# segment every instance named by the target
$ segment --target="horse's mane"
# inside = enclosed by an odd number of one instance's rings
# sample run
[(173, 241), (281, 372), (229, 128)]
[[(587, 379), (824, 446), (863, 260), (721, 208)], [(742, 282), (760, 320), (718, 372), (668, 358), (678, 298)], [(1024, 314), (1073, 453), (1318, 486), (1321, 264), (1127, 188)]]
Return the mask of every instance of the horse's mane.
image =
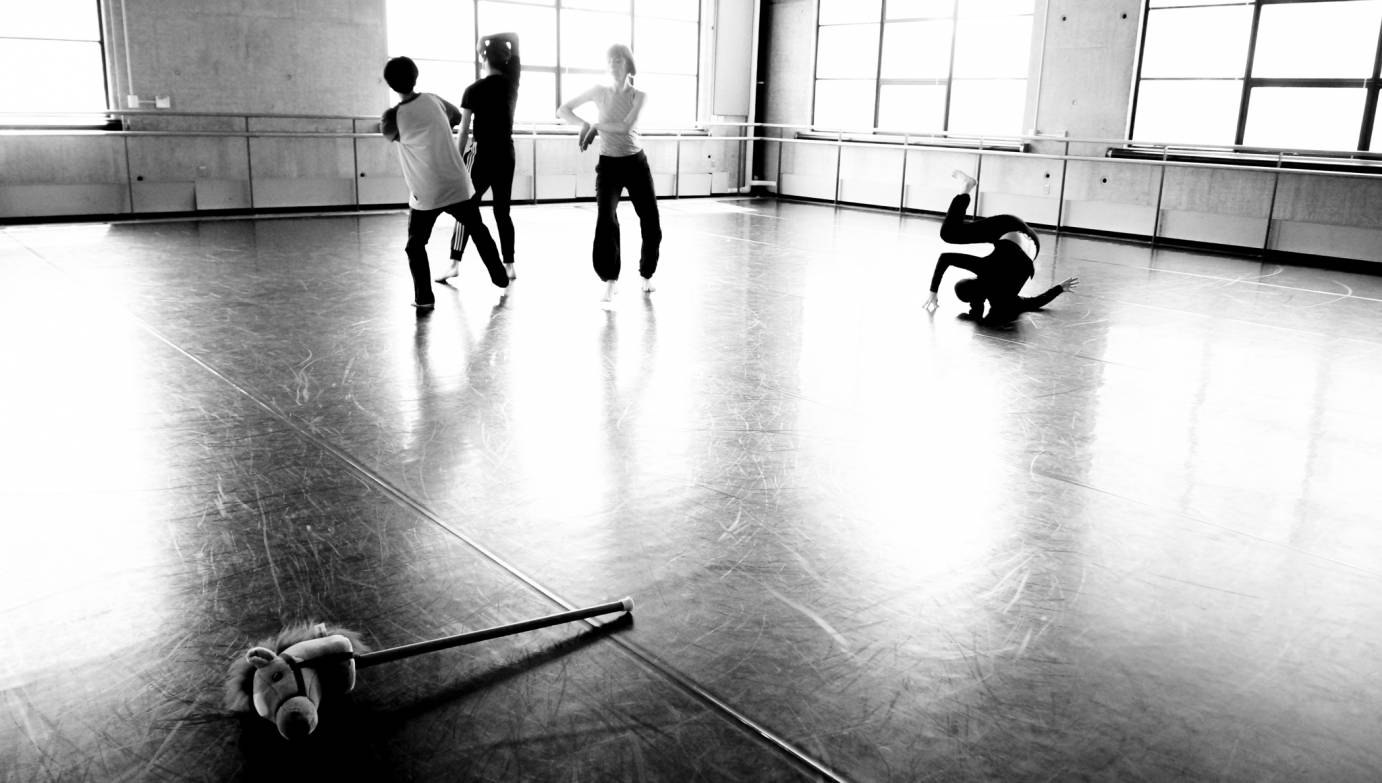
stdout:
[[(350, 640), (353, 650), (358, 653), (367, 651), (369, 647), (363, 642), (358, 632), (348, 629), (311, 621), (290, 624), (282, 628), (277, 635), (263, 639), (255, 646), (267, 648), (279, 653), (298, 643), (312, 639), (339, 634)], [(230, 664), (225, 687), (225, 707), (232, 712), (253, 712), (253, 680), (256, 669), (242, 653)]]

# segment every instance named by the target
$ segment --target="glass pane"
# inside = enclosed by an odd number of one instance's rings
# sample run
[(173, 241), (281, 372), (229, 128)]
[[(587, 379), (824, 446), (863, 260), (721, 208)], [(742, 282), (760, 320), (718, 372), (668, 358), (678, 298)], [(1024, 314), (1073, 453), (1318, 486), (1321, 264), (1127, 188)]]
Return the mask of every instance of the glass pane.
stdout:
[(882, 85), (880, 92), (880, 98), (878, 127), (886, 131), (924, 133), (944, 131), (945, 85)]
[(1233, 7), (1177, 9), (1149, 13), (1141, 72), (1142, 78), (1241, 78), (1246, 67), (1248, 45), (1251, 32), (1251, 7)]
[[(420, 92), (432, 92), (459, 107), (464, 90), (469, 85), (477, 78), (474, 64), (443, 60), (415, 59), (419, 72), (416, 90)], [(397, 100), (397, 96), (391, 93), (391, 103)]]
[(819, 23), (822, 25), (865, 22), (878, 22), (881, 17), (881, 0), (820, 0), (819, 13)]
[[(104, 80), (104, 70), (100, 45), (94, 42), (9, 39), (0, 39), (0, 73), (10, 74), (11, 78), (0, 80), (0, 105), (5, 111), (26, 112), (104, 112), (107, 108)], [(32, 73), (35, 63), (43, 63), (43, 79), (14, 78), (14, 74)]]
[(425, 59), (473, 62), (476, 37), (473, 27), (474, 20), (469, 4), (451, 3), (438, 3), (431, 0), (389, 0), (386, 4), (386, 23), (388, 52), (390, 56), (406, 56), (418, 61)]
[[(584, 11), (562, 11), (559, 17), (562, 66), (568, 68), (593, 68), (602, 70), (606, 69), (606, 54), (609, 47), (617, 42), (628, 45), (631, 40), (631, 16), (624, 14), (615, 14)], [(635, 60), (638, 54), (635, 50)]]
[(637, 87), (647, 93), (644, 108), (640, 116), (639, 127), (649, 129), (687, 128), (694, 124), (696, 117), (696, 81), (695, 77), (656, 74), (644, 76), (640, 74), (637, 80)]
[(957, 79), (952, 82), (950, 104), (949, 131), (958, 133), (1015, 136), (1022, 134), (1026, 95), (1026, 80), (965, 80)]
[(817, 78), (871, 78), (876, 75), (879, 40), (879, 24), (819, 27)]
[(1242, 85), (1240, 80), (1172, 81), (1143, 80), (1139, 87), (1133, 134), (1133, 139), (1144, 142), (1213, 145), (1233, 145), (1235, 138)]
[[(580, 73), (563, 72), (559, 79), (561, 90), (559, 98), (563, 102), (571, 99), (592, 87), (597, 85), (608, 84), (610, 80), (608, 74)], [(576, 113), (589, 121), (596, 121), (598, 110), (592, 102), (581, 107), (576, 107)]]
[(963, 18), (982, 17), (998, 17), (1020, 15), (1033, 15), (1034, 0), (959, 0), (959, 16)]
[(635, 49), (640, 75), (648, 73), (672, 73), (693, 75), (697, 73), (698, 57), (698, 25), (694, 22), (638, 18), (635, 21)]
[(556, 25), (556, 13), (554, 9), (485, 0), (477, 3), (480, 33), (485, 35), (502, 32), (513, 32), (519, 35), (519, 48), (521, 60), (524, 66), (557, 66)]
[(634, 10), (635, 16), (661, 17), (693, 21), (699, 21), (699, 0), (636, 0)]
[(956, 31), (954, 74), (955, 78), (1014, 77), (1026, 78), (1030, 68), (1029, 57), (1031, 39), (1031, 16), (987, 19), (959, 20)]
[(1252, 88), (1244, 139), (1244, 145), (1277, 148), (1351, 151), (1357, 149), (1366, 92), (1363, 88), (1270, 88)]
[(18, 37), (100, 41), (100, 32), (97, 3), (93, 0), (44, 0), (40, 2), (22, 2), (18, 0), (5, 0), (3, 26), (0, 30), (0, 35)]
[(890, 20), (895, 19), (945, 18), (952, 18), (954, 11), (954, 0), (889, 0), (885, 8), (885, 18)]
[(1266, 78), (1366, 78), (1372, 75), (1378, 44), (1379, 21), (1382, 17), (1382, 0), (1370, 0), (1366, 2), (1324, 2), (1263, 5), (1261, 12), (1252, 76)]
[(817, 80), (816, 86), (813, 126), (835, 130), (872, 130), (873, 124), (875, 82), (871, 80)]
[(558, 104), (556, 98), (556, 77), (554, 73), (525, 70), (521, 78), (518, 101), (515, 112), (515, 121), (523, 123), (542, 123), (547, 124), (559, 122), (555, 115), (555, 111)]
[(631, 12), (631, 0), (563, 0), (562, 5), (564, 9), (585, 9), (626, 14)]
[(950, 49), (954, 23), (949, 20), (937, 21), (902, 22), (885, 24), (884, 29), (883, 55), (881, 76), (885, 79), (899, 78), (910, 79), (935, 78), (948, 78), (950, 66)]

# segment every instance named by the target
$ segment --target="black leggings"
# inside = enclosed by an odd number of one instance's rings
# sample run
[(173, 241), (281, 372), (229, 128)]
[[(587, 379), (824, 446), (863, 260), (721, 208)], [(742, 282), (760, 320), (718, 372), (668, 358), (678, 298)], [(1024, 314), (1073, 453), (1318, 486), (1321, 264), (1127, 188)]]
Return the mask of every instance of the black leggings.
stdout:
[(968, 219), (966, 215), (971, 198), (967, 192), (954, 197), (948, 209), (940, 230), (940, 238), (950, 244), (996, 243), (999, 237), (1010, 232), (1017, 231), (1036, 238), (1030, 227), (1022, 220), (1014, 215), (1004, 214), (981, 218)]
[[(492, 192), (491, 204), (502, 251), (503, 262), (508, 265), (515, 262), (515, 232), (510, 213), (513, 177), (516, 166), (516, 157), (512, 141), (508, 144), (491, 143), (484, 145), (476, 144), (466, 155), (466, 162), (475, 192), (473, 201), (478, 208), (483, 195), (488, 191)], [(464, 225), (458, 221), (453, 231), (450, 256), (453, 261), (460, 261), (470, 237)]]
[(450, 214), (472, 234), (477, 248), (494, 284), (505, 289), (510, 282), (500, 259), (499, 252), (490, 233), (482, 221), (476, 201), (472, 199), (436, 209), (428, 210), (410, 209), (407, 242), (405, 250), (415, 291), (415, 303), (421, 305), (433, 304), (435, 299), (432, 289), (432, 279), (426, 246), (439, 215), (444, 212)]
[(1064, 290), (1057, 285), (1035, 297), (1023, 297), (1019, 295), (1023, 287), (1034, 275), (1034, 263), (1016, 243), (999, 238), (1010, 232), (1016, 231), (1032, 236), (1032, 231), (1026, 223), (1014, 215), (999, 215), (971, 220), (965, 218), (971, 197), (964, 192), (953, 199), (940, 229), (940, 239), (951, 244), (991, 243), (995, 249), (985, 257), (952, 252), (940, 254), (933, 275), (931, 291), (938, 291), (944, 272), (951, 266), (970, 271), (976, 275), (977, 292), (970, 299), (972, 316), (982, 316), (985, 300), (989, 303), (989, 320), (1010, 322), (1023, 312), (1038, 309), (1051, 301)]
[(657, 268), (662, 236), (659, 213), (650, 170), (644, 152), (640, 151), (634, 155), (623, 157), (600, 156), (596, 169), (596, 188), (598, 215), (592, 251), (594, 269), (600, 280), (608, 282), (619, 279), (621, 265), (621, 244), (617, 208), (622, 191), (627, 188), (630, 200), (639, 219), (642, 239), (639, 272), (644, 279), (652, 278)]

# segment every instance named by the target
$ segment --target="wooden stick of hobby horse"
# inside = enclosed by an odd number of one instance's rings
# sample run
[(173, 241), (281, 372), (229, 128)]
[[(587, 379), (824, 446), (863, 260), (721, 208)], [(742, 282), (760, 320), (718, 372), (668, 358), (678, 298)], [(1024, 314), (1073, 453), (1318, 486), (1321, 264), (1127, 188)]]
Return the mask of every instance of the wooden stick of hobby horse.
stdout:
[(632, 612), (633, 600), (627, 597), (622, 600), (555, 614), (516, 623), (370, 652), (355, 654), (354, 658), (357, 668), (364, 668), (426, 653), (528, 631), (615, 612)]

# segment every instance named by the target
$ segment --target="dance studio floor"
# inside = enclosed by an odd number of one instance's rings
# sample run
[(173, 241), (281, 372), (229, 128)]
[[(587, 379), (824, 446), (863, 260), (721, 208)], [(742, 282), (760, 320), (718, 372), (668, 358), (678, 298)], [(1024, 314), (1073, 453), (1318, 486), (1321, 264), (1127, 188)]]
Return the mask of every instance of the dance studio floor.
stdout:
[[(637, 219), (625, 204), (625, 285), (608, 307), (589, 264), (592, 204), (516, 207), (520, 277), (502, 299), (473, 257), (430, 315), (414, 311), (403, 255), (406, 215), (0, 227), (0, 780), (844, 781), (1377, 781), (1382, 764), (1382, 278), (1104, 240), (1046, 235), (1034, 289), (1077, 274), (1082, 288), (1003, 331), (965, 322), (948, 285), (934, 317), (921, 310), (939, 241), (937, 217), (746, 199), (662, 201), (666, 241), (655, 294), (636, 290)], [(353, 628), (383, 648), (628, 597), (637, 604), (631, 621), (568, 624), (369, 668), (310, 738), (290, 746), (265, 722), (224, 712), (221, 694), (228, 664), (288, 622), (317, 618)], [(442, 268), (450, 219), (433, 235), (433, 268)]]

